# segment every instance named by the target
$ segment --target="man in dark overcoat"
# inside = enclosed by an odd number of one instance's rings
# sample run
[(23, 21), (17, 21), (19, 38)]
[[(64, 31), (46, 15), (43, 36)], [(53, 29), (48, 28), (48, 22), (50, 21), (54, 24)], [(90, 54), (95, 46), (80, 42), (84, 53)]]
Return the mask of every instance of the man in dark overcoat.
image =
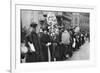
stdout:
[[(39, 62), (43, 61), (43, 54), (41, 50), (41, 46), (39, 38), (36, 32), (36, 28), (37, 24), (36, 23), (32, 23), (30, 24), (31, 30), (32, 31), (28, 33), (25, 38), (26, 44), (26, 45), (28, 48), (28, 52), (26, 58), (26, 62)], [(32, 45), (35, 50), (34, 52), (30, 46), (31, 43)]]

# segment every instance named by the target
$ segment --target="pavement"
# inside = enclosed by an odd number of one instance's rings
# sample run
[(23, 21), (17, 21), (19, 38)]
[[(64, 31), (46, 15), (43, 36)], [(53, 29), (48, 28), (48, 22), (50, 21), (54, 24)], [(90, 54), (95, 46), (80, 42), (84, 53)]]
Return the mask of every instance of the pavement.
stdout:
[(82, 45), (79, 50), (74, 52), (72, 58), (71, 56), (70, 60), (88, 60), (89, 58), (89, 51), (90, 49), (88, 40), (87, 42), (86, 40), (85, 44)]

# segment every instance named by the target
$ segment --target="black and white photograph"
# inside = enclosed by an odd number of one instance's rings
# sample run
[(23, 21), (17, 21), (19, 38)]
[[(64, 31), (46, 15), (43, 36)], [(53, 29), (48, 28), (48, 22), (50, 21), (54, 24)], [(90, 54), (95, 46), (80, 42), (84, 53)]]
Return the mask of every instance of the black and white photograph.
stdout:
[(61, 62), (66, 61), (64, 62), (71, 61), (78, 61), (89, 60), (90, 58), (90, 13), (88, 12), (80, 12), (62, 11), (58, 11), (42, 10), (38, 10), (24, 9), (20, 9), (20, 63), (26, 63), (51, 62)]
[(12, 7), (11, 32), (12, 34), (11, 39), (12, 43), (11, 44), (11, 72), (14, 73), (14, 72), (18, 73), (23, 72), (21, 73), (28, 72), (41, 72), (45, 73), (43, 71), (61, 70), (65, 69), (65, 70), (74, 68), (73, 69), (78, 68), (76, 69), (82, 68), (86, 68), (91, 67), (95, 65), (95, 46), (94, 42), (95, 38), (95, 29), (94, 31), (95, 23), (95, 8), (90, 6), (82, 6), (72, 5), (48, 4), (35, 4), (33, 1), (31, 2), (28, 1), (27, 3), (19, 3), (13, 2)]
[(0, 15), (1, 18), (0, 23), (1, 29), (0, 43), (1, 41), (0, 50), (0, 59), (1, 57), (0, 64), (0, 73), (51, 73), (87, 73), (85, 72), (94, 73), (100, 73), (100, 48), (99, 50), (100, 44), (100, 26), (100, 7), (99, 0), (1, 0), (0, 5)]

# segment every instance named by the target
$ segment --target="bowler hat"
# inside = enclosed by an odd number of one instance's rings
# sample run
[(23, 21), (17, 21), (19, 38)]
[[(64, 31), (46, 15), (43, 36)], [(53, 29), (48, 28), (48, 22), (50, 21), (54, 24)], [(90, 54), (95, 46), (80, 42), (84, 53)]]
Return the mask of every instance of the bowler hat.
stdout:
[(30, 24), (31, 27), (36, 28), (37, 24), (33, 22)]

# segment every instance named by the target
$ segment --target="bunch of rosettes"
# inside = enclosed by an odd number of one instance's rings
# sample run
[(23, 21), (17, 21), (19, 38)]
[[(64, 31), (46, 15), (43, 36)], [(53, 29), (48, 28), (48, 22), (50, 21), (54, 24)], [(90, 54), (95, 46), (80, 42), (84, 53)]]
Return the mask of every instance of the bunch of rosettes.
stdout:
[(49, 25), (48, 28), (49, 31), (48, 32), (51, 37), (53, 37), (59, 34), (59, 28), (57, 24), (53, 25)]

